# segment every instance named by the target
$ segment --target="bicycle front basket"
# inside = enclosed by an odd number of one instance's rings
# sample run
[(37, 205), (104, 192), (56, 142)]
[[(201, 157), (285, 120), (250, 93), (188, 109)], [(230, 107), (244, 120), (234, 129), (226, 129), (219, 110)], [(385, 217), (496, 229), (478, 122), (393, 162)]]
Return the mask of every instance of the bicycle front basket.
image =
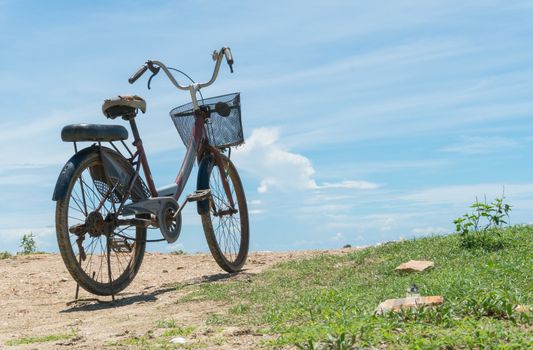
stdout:
[[(209, 98), (198, 101), (201, 105), (209, 107), (211, 112), (209, 118), (204, 126), (209, 144), (215, 147), (224, 148), (232, 146), (236, 146), (244, 142), (241, 117), (240, 98), (239, 92), (230, 94)], [(195, 122), (195, 117), (192, 102), (175, 108), (170, 111), (170, 115), (185, 146), (189, 145)], [(215, 111), (215, 105), (219, 102), (225, 102), (230, 108), (230, 114), (226, 117), (222, 116)]]

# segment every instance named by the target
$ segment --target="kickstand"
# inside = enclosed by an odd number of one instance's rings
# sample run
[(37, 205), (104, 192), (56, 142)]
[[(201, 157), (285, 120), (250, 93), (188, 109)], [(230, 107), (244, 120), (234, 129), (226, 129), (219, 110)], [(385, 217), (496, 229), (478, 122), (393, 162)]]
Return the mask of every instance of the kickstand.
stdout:
[[(67, 306), (74, 304), (78, 302), (89, 301), (96, 301), (100, 303), (101, 303), (105, 302), (97, 298), (79, 299), (79, 292), (80, 286), (78, 282), (76, 285), (75, 296), (74, 300), (67, 303)], [(112, 302), (115, 302), (115, 294), (111, 294), (112, 300)], [(79, 259), (80, 261), (80, 265), (81, 263), (81, 255)], [(94, 279), (95, 272), (93, 272), (93, 277)]]
[[(77, 283), (76, 288), (75, 296), (74, 300), (78, 300), (79, 296), (79, 290), (80, 286), (79, 283)], [(81, 267), (82, 258), (82, 254), (79, 254), (79, 264)]]

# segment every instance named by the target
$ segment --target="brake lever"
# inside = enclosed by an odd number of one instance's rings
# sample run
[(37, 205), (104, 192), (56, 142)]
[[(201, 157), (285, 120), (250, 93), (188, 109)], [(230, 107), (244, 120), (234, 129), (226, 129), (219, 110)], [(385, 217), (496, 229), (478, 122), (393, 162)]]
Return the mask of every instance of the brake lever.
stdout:
[(150, 90), (151, 89), (150, 85), (151, 85), (152, 78), (156, 76), (159, 72), (160, 71), (160, 67), (155, 67), (150, 60), (149, 62), (148, 60), (148, 67), (152, 74), (148, 80), (147, 84), (147, 88)]
[(231, 51), (232, 50), (228, 47), (225, 47), (223, 50), (224, 54), (226, 58), (227, 64), (228, 64), (230, 68), (230, 72), (233, 73), (233, 64), (234, 62), (233, 57)]

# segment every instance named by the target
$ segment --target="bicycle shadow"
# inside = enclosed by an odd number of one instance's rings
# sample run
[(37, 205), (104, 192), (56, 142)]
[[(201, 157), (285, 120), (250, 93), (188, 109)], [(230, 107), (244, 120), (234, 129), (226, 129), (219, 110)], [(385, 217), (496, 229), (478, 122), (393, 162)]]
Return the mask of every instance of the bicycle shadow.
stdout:
[(126, 294), (120, 294), (116, 295), (114, 300), (101, 300), (97, 298), (79, 299), (67, 303), (67, 306), (75, 305), (60, 311), (60, 313), (85, 312), (94, 311), (117, 308), (145, 302), (154, 302), (158, 300), (157, 296), (167, 293), (175, 291), (184, 287), (222, 281), (238, 280), (251, 282), (256, 273), (250, 273), (245, 270), (235, 273), (220, 273), (192, 278), (184, 281), (169, 283), (163, 285), (148, 293), (130, 295)]

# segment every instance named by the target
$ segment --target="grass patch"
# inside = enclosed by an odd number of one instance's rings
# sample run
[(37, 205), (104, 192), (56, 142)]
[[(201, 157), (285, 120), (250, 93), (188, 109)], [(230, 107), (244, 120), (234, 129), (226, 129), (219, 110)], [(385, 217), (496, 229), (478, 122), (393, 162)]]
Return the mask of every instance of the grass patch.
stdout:
[(13, 256), (12, 254), (6, 251), (2, 251), (1, 253), (0, 251), (0, 260), (12, 258)]
[(40, 343), (50, 342), (64, 340), (69, 340), (75, 337), (77, 335), (74, 333), (70, 333), (66, 334), (55, 334), (43, 336), (36, 336), (24, 337), (8, 341), (4, 344), (8, 346), (13, 346), (29, 344)]
[(185, 337), (193, 333), (196, 328), (191, 326), (192, 327), (184, 327), (168, 328), (161, 337), (155, 337), (152, 330), (141, 336), (131, 336), (125, 339), (115, 342), (107, 343), (107, 348), (115, 348), (122, 349), (125, 347), (135, 349), (151, 350), (190, 349), (198, 349), (207, 347), (207, 344), (201, 343), (197, 343), (175, 344), (170, 342), (171, 338), (180, 336)]
[(177, 325), (176, 320), (172, 319), (161, 319), (156, 321), (156, 324), (158, 328), (173, 328), (177, 327)]
[(171, 254), (176, 255), (187, 255), (187, 254), (184, 250), (178, 249), (179, 250), (175, 250), (171, 252)]
[(164, 337), (175, 337), (180, 336), (185, 337), (193, 333), (196, 328), (192, 326), (187, 326), (185, 327), (175, 327), (167, 329), (163, 334)]
[[(231, 300), (234, 304), (230, 306), (228, 316), (212, 315), (211, 324), (254, 325), (263, 332), (278, 336), (267, 345), (277, 347), (298, 345), (303, 349), (347, 349), (351, 347), (424, 348), (490, 348), (494, 347), (525, 348), (532, 342), (533, 316), (529, 313), (515, 313), (515, 305), (532, 305), (533, 299), (533, 274), (533, 227), (517, 226), (501, 230), (503, 248), (494, 251), (463, 249), (458, 235), (425, 238), (382, 245), (340, 256), (324, 255), (310, 259), (283, 263), (255, 277), (251, 283), (243, 281), (203, 284), (186, 296), (184, 301), (199, 300)], [(385, 299), (403, 297), (414, 282), (422, 295), (442, 295), (446, 301), (441, 307), (407, 311), (381, 316), (374, 316), (375, 307)], [(410, 259), (417, 260), (427, 259), (435, 262), (435, 269), (419, 274), (398, 274), (393, 268)]]

